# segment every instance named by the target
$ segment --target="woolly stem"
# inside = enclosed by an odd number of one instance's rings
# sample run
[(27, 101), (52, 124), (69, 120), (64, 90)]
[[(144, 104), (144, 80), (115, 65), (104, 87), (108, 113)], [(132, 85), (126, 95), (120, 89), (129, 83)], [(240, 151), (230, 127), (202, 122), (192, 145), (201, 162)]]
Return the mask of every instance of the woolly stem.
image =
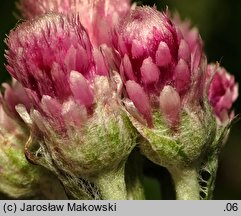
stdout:
[(194, 168), (184, 168), (180, 170), (171, 171), (172, 175), (174, 181), (176, 193), (176, 199), (179, 200), (199, 200), (200, 198), (200, 194), (199, 196), (200, 190), (200, 188), (198, 180), (198, 174), (196, 169)]
[(62, 178), (59, 178), (63, 185), (68, 199), (77, 200), (86, 200), (99, 199), (97, 192), (96, 194), (94, 188), (87, 188), (87, 186), (82, 184), (82, 180), (74, 177), (68, 178), (70, 177), (66, 177)]
[(126, 200), (127, 198), (127, 193), (124, 175), (124, 165), (121, 166), (121, 167), (116, 170), (111, 170), (101, 174), (102, 175), (97, 176), (94, 180), (95, 185), (98, 187), (101, 197), (101, 199), (106, 200)]
[(132, 188), (130, 188), (132, 189), (128, 191), (128, 195), (127, 199), (130, 200), (145, 200), (145, 196), (143, 187), (141, 181), (138, 179), (137, 179), (134, 184)]

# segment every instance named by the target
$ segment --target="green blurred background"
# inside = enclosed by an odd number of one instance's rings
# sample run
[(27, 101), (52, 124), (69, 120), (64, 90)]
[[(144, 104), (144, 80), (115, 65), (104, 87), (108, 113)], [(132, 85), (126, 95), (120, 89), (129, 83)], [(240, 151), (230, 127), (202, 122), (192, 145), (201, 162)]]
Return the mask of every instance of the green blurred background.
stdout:
[[(159, 10), (164, 10), (167, 6), (172, 11), (178, 11), (182, 18), (187, 18), (191, 20), (193, 24), (199, 28), (202, 37), (205, 43), (205, 48), (209, 62), (219, 61), (229, 72), (235, 75), (237, 82), (241, 83), (241, 4), (236, 0), (155, 0), (137, 1), (138, 5), (142, 3), (151, 5), (156, 4)], [(227, 144), (221, 155), (215, 191), (214, 195), (214, 199), (241, 199), (241, 121), (233, 127)], [(170, 177), (165, 169), (160, 168), (145, 159), (145, 173), (147, 177), (145, 179), (146, 194), (148, 199), (160, 199), (160, 190), (162, 190), (162, 199), (174, 199), (174, 193), (170, 186)], [(5, 46), (3, 41), (10, 29), (16, 26), (17, 20), (14, 16), (14, 11), (16, 12), (14, 0), (2, 0), (0, 10), (0, 63), (0, 69), (1, 71), (0, 82), (10, 79), (4, 67), (4, 52)], [(234, 108), (237, 113), (241, 113), (241, 98), (235, 104)], [(163, 179), (161, 187), (156, 179)]]

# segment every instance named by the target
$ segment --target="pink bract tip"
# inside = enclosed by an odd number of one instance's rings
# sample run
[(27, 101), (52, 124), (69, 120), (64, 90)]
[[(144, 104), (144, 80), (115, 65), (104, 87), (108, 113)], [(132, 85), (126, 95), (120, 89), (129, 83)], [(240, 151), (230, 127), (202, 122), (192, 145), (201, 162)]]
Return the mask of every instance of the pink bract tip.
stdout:
[(172, 87), (167, 85), (168, 86), (165, 86), (160, 95), (159, 100), (160, 110), (166, 120), (171, 127), (176, 127), (179, 122), (180, 119), (181, 101), (180, 97), (177, 91)]
[(133, 102), (138, 111), (139, 111), (146, 120), (148, 124), (148, 126), (152, 126), (151, 108), (148, 97), (141, 86), (137, 83), (134, 81), (130, 81), (130, 80), (126, 82), (126, 89), (128, 94), (130, 98)]
[(92, 106), (93, 102), (93, 94), (87, 81), (84, 77), (83, 75), (76, 71), (72, 71), (70, 74), (70, 87), (74, 97), (80, 104), (85, 106), (85, 107), (89, 108)]

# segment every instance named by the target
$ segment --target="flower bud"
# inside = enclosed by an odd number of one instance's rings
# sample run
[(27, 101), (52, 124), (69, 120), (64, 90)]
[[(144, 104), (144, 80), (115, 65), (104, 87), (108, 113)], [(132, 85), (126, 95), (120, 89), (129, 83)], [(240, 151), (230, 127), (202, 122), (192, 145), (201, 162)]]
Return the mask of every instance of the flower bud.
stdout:
[[(204, 89), (204, 77), (206, 63), (204, 54), (201, 46), (194, 46), (181, 32), (176, 24), (169, 19), (166, 13), (158, 12), (155, 8), (145, 7), (138, 7), (132, 11), (117, 26), (113, 35), (113, 44), (116, 54), (119, 59), (119, 72), (124, 84), (123, 89), (124, 101), (127, 112), (133, 124), (146, 141), (141, 143), (140, 147), (145, 156), (154, 162), (169, 169), (175, 181), (178, 174), (184, 170), (195, 167), (195, 164), (199, 164), (209, 145), (211, 145), (215, 137), (216, 131), (216, 122), (212, 114), (211, 109), (201, 89)], [(199, 196), (199, 192), (195, 192), (195, 197)], [(200, 53), (199, 60), (196, 54)]]
[[(120, 63), (119, 66), (119, 70), (121, 77), (124, 82), (132, 80), (141, 85), (148, 96), (152, 98), (152, 103), (157, 104), (160, 93), (165, 85), (170, 85), (180, 94), (181, 100), (189, 94), (189, 102), (192, 97), (197, 96), (200, 98), (204, 95), (200, 90), (203, 74), (201, 71), (205, 66), (205, 57), (202, 52), (202, 47), (197, 45), (195, 50), (192, 44), (181, 35), (177, 26), (173, 23), (171, 21), (165, 13), (161, 13), (154, 9), (149, 7), (138, 7), (134, 10), (130, 11), (130, 14), (123, 19), (115, 29), (112, 40)], [(202, 53), (199, 61), (195, 60), (196, 52)], [(193, 60), (196, 62), (194, 66)]]
[(234, 76), (230, 75), (224, 68), (214, 64), (209, 64), (207, 70), (207, 80), (208, 78), (209, 80), (211, 76), (211, 82), (208, 91), (208, 98), (212, 106), (216, 116), (219, 121), (225, 123), (223, 122), (229, 121), (232, 117), (232, 113), (230, 113), (230, 111), (235, 100), (237, 99), (238, 95), (238, 85), (235, 81)]
[[(70, 188), (73, 198), (82, 198), (79, 194), (85, 194), (84, 198), (101, 198), (94, 194), (90, 194), (87, 187), (79, 188), (80, 181), (84, 184), (81, 179), (96, 183), (100, 190), (102, 198), (111, 198), (104, 194), (112, 192), (109, 190), (105, 191), (102, 175), (114, 182), (113, 177), (106, 177), (111, 172), (123, 172), (124, 162), (135, 145), (136, 133), (121, 106), (116, 94), (115, 85), (107, 76), (102, 76), (101, 67), (97, 67), (93, 57), (94, 53), (87, 34), (77, 18), (68, 18), (62, 15), (54, 14), (46, 14), (46, 15), (24, 23), (11, 32), (7, 41), (8, 47), (7, 56), (8, 64), (7, 69), (25, 88), (31, 100), (34, 105), (29, 112), (22, 105), (16, 106), (19, 114), (31, 128), (32, 141), (26, 148), (27, 156), (36, 163), (39, 163), (51, 170), (61, 179), (66, 187), (70, 187), (70, 180), (76, 189)], [(36, 152), (31, 152), (31, 146), (36, 146), (41, 149), (41, 153), (36, 157)], [(122, 178), (118, 184), (121, 188), (125, 187), (123, 173), (118, 175)], [(126, 198), (119, 196), (117, 191), (112, 199)]]

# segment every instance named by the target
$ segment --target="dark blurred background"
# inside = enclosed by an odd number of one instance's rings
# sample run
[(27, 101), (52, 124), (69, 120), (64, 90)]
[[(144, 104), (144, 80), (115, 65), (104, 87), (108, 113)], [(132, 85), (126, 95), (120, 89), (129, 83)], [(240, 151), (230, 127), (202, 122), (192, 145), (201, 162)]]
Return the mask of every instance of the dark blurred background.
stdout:
[[(193, 24), (199, 28), (202, 37), (205, 43), (205, 48), (209, 62), (214, 62), (218, 61), (231, 73), (236, 76), (236, 81), (241, 83), (241, 4), (236, 0), (150, 0), (137, 1), (138, 4), (145, 3), (143, 4), (156, 5), (161, 10), (166, 9), (166, 5), (173, 12), (178, 11), (182, 18), (187, 18), (191, 20)], [(220, 162), (214, 195), (214, 199), (241, 199), (241, 121), (233, 126), (229, 139), (220, 157)], [(162, 199), (173, 199), (173, 191), (168, 192), (170, 181), (168, 174), (164, 169), (158, 167), (145, 160), (146, 173), (147, 177), (145, 179), (146, 194), (148, 199), (159, 199), (161, 195), (158, 188), (162, 189)], [(14, 16), (15, 11), (15, 0), (2, 0), (0, 10), (0, 71), (1, 69), (0, 82), (10, 79), (4, 67), (4, 52), (5, 46), (3, 41), (10, 29), (16, 26), (17, 20)], [(241, 113), (241, 99), (239, 98), (234, 107), (236, 113)], [(162, 178), (164, 183), (160, 186), (155, 177)]]

